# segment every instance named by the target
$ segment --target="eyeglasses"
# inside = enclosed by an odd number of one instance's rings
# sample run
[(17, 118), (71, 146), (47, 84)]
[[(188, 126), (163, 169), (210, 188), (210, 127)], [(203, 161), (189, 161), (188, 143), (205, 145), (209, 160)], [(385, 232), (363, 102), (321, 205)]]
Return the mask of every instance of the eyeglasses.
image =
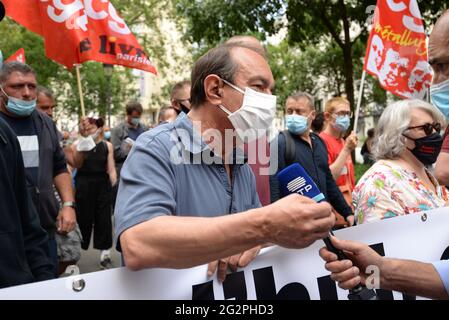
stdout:
[(436, 132), (440, 132), (442, 127), (443, 126), (439, 123), (426, 123), (426, 124), (418, 126), (410, 127), (407, 128), (406, 131), (414, 129), (418, 129), (424, 131), (426, 135), (431, 135), (433, 132), (434, 129)]
[(353, 112), (341, 111), (342, 112), (332, 113), (338, 117), (343, 117), (348, 116), (350, 118), (354, 117), (353, 116)]

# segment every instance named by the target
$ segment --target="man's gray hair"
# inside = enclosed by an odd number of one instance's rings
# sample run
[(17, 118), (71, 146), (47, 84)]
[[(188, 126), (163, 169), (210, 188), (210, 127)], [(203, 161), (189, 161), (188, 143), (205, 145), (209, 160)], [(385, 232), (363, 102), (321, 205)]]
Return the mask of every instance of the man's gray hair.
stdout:
[(296, 91), (287, 98), (287, 100), (290, 99), (297, 101), (301, 99), (305, 99), (308, 100), (309, 105), (310, 109), (315, 110), (315, 101), (314, 97), (310, 94), (305, 92), (300, 91)]
[(14, 72), (18, 72), (26, 75), (27, 74), (31, 73), (36, 76), (35, 72), (29, 65), (14, 61), (15, 62), (9, 62), (4, 64), (0, 69), (0, 84), (4, 84), (8, 79), (10, 75)]
[(52, 91), (49, 89), (43, 86), (38, 85), (37, 88), (37, 96), (38, 98), (40, 94), (42, 94), (47, 97), (51, 99), (54, 99), (54, 95)]
[(432, 117), (434, 122), (440, 123), (444, 126), (446, 122), (445, 118), (438, 108), (426, 102), (416, 99), (411, 100), (404, 100), (396, 102), (390, 105), (385, 109), (380, 118), (377, 127), (373, 145), (373, 154), (377, 160), (386, 159), (397, 159), (404, 150), (405, 148), (405, 138), (403, 135), (404, 131), (410, 126), (411, 118), (411, 113), (413, 109), (421, 109), (427, 112)]

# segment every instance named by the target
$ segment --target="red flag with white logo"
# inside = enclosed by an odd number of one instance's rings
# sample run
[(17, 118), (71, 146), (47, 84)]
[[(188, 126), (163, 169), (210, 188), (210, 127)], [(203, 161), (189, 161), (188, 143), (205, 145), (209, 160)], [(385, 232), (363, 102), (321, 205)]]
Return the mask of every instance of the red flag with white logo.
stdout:
[(22, 48), (18, 50), (18, 51), (5, 61), (6, 62), (10, 62), (15, 61), (20, 62), (25, 64), (26, 62), (25, 53), (24, 48)]
[(364, 67), (367, 72), (378, 78), (382, 87), (396, 95), (406, 99), (411, 98), (424, 99), (427, 90), (430, 86), (433, 74), (428, 61), (426, 36), (421, 14), (416, 0), (378, 0), (373, 25), (367, 48)]
[(71, 69), (73, 65), (88, 61), (96, 61), (108, 64), (121, 65), (150, 72), (157, 74), (156, 68), (141, 47), (123, 19), (118, 14), (112, 3), (108, 0), (3, 0), (7, 15), (28, 29), (43, 36), (45, 40), (46, 55), (51, 59)]

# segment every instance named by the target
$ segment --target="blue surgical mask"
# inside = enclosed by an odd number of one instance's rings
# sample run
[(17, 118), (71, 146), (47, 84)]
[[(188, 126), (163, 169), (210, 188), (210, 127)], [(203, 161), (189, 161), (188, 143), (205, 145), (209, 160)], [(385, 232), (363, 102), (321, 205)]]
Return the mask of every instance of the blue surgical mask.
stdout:
[(1, 90), (8, 99), (8, 101), (6, 105), (6, 109), (11, 113), (19, 117), (26, 117), (31, 115), (36, 108), (36, 99), (29, 101), (27, 101), (8, 96), (5, 92), (1, 86), (0, 88)]
[(286, 126), (289, 131), (293, 134), (297, 134), (300, 135), (304, 133), (308, 128), (308, 118), (303, 116), (297, 115), (287, 115), (285, 119), (286, 121)]
[(140, 118), (132, 118), (131, 122), (133, 126), (138, 126), (140, 123)]
[(430, 89), (431, 98), (434, 105), (444, 114), (447, 119), (449, 119), (449, 79), (445, 81), (435, 85), (432, 85)]
[(108, 140), (111, 138), (111, 133), (112, 132), (108, 131), (104, 133), (104, 137), (107, 141)]
[(342, 132), (347, 131), (350, 125), (350, 117), (348, 116), (337, 116), (336, 121), (334, 127)]

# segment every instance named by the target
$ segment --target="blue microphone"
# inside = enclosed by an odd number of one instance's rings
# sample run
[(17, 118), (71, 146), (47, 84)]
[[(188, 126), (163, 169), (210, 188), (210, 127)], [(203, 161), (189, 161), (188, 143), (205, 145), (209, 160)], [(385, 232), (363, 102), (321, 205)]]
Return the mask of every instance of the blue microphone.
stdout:
[[(290, 194), (296, 193), (314, 200), (318, 203), (326, 199), (323, 194), (318, 188), (313, 180), (305, 170), (299, 163), (295, 163), (280, 171), (277, 175), (281, 195), (284, 197)], [(368, 289), (360, 284), (357, 285), (357, 286), (349, 291), (348, 300), (378, 300), (376, 291)], [(324, 241), (328, 250), (336, 254), (339, 260), (343, 260), (348, 259), (346, 255), (332, 244), (329, 236), (322, 240)], [(331, 229), (329, 234), (334, 235)]]
[(312, 199), (318, 202), (325, 200), (325, 197), (318, 188), (315, 183), (302, 166), (297, 163), (295, 163), (280, 171), (277, 176), (279, 183), (280, 192), (283, 197), (293, 193), (297, 193), (301, 195)]

